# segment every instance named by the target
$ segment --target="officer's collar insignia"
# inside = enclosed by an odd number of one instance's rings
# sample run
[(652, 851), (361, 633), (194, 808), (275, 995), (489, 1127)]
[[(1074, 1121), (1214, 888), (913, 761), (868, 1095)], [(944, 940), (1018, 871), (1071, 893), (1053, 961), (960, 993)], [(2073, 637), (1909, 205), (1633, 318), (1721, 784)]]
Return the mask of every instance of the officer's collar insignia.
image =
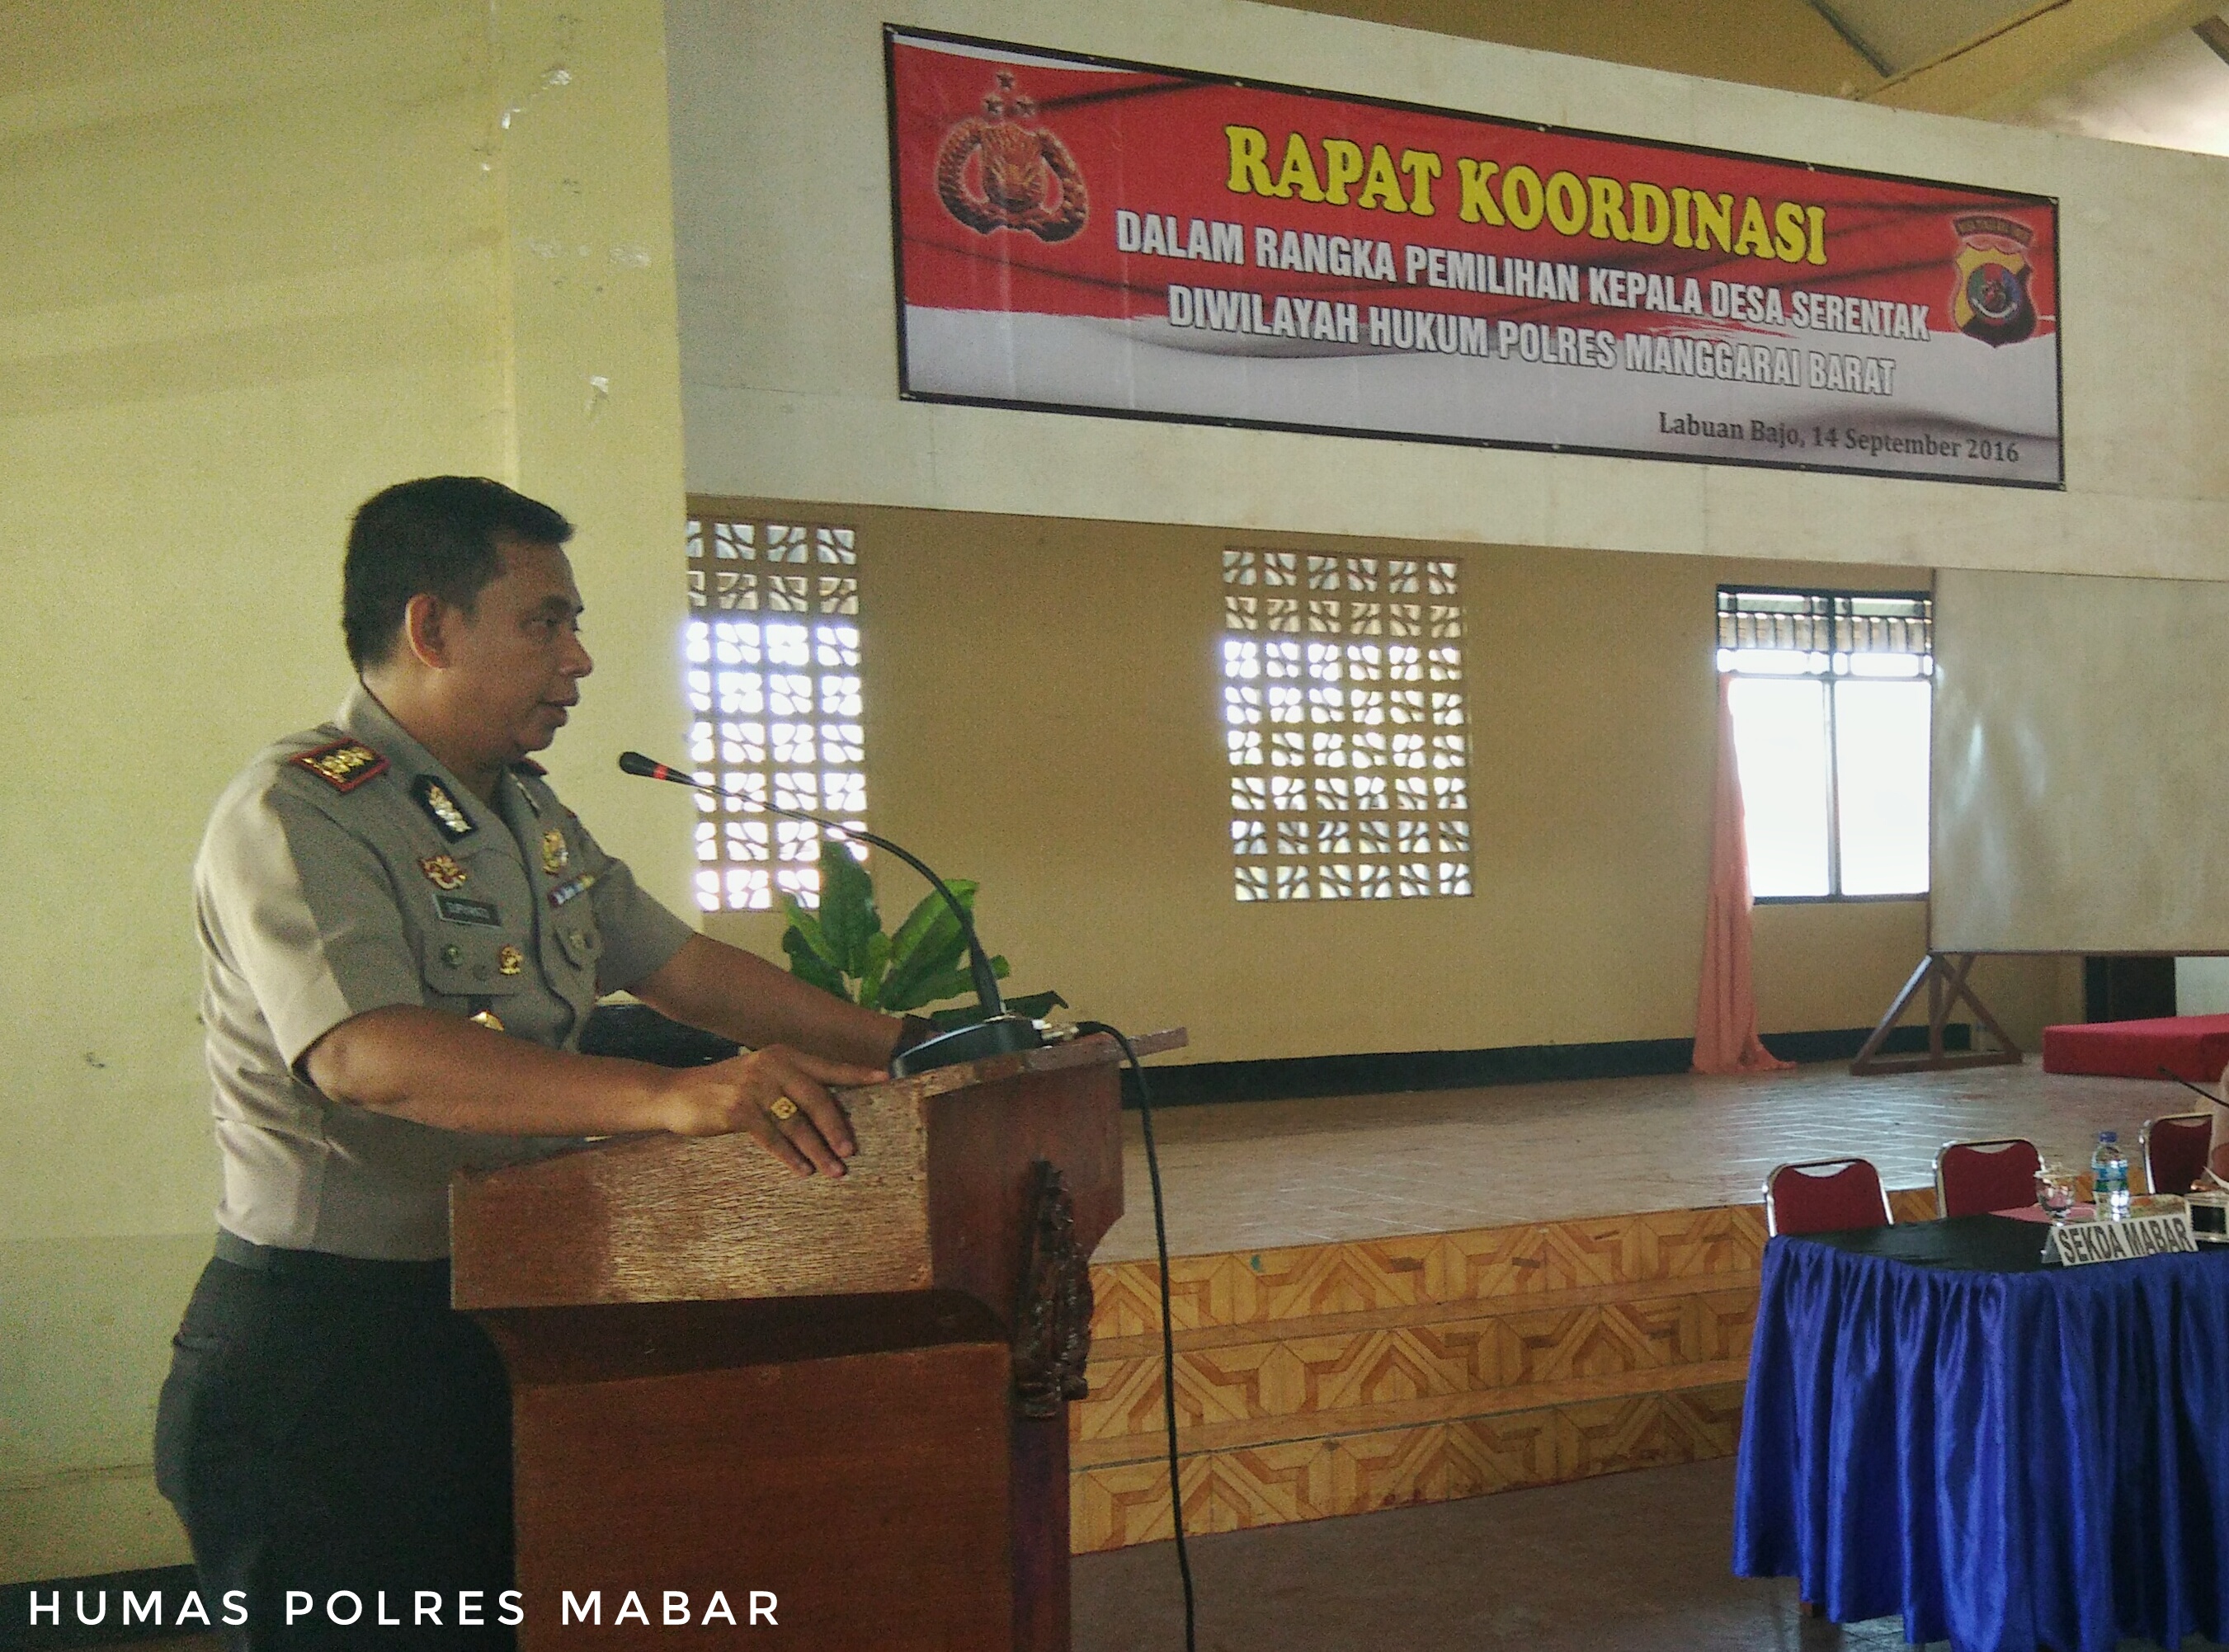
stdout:
[(556, 829), (543, 833), (540, 845), (542, 863), (546, 874), (554, 876), (564, 871), (569, 862), (569, 848), (563, 834)]
[(389, 767), (388, 760), (370, 746), (349, 737), (295, 755), (290, 760), (312, 773), (342, 793), (350, 792), (371, 780)]
[(450, 856), (444, 854), (420, 859), (418, 863), (425, 877), (438, 888), (446, 891), (459, 888), (468, 880), (467, 871)]
[(418, 804), (446, 840), (456, 842), (476, 831), (475, 824), (439, 780), (429, 775), (421, 774), (415, 778), (410, 789)]

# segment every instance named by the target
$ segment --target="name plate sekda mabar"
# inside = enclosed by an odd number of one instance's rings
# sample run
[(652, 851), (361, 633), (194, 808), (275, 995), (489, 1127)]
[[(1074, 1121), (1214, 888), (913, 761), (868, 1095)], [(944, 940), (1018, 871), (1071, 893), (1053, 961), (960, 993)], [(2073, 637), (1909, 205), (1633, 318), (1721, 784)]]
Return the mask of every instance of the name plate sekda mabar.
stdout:
[(2135, 1200), (2129, 1215), (2122, 1219), (2089, 1219), (2061, 1222), (2054, 1227), (2051, 1248), (2062, 1265), (2078, 1265), (2133, 1259), (2165, 1253), (2195, 1252), (2198, 1248), (2191, 1226), (2187, 1206), (2181, 1198), (2162, 1197)]

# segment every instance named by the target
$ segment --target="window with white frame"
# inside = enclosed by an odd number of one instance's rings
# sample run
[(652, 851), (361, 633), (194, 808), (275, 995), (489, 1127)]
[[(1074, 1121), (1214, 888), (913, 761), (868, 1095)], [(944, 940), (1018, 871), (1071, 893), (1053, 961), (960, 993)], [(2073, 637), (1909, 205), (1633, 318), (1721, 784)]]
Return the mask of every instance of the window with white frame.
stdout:
[(1408, 898), (1471, 894), (1473, 873), (1462, 609), (1455, 561), (1236, 548), (1224, 553), (1224, 619), (1222, 667), (1235, 895), (1239, 901)]
[(825, 815), (864, 829), (865, 811), (857, 549), (853, 530), (839, 526), (692, 514), (686, 527), (690, 615), (685, 635), (685, 684), (692, 714), (690, 758), (697, 778), (725, 794), (717, 799), (700, 792), (695, 842), (697, 904), (705, 910), (768, 910), (784, 890), (809, 907), (818, 904), (819, 832), (813, 824), (771, 816), (766, 804)]
[(1924, 593), (1776, 590), (1722, 586), (1718, 593), (1718, 669), (1735, 676), (1731, 692), (1752, 893), (1759, 900), (1892, 898), (1924, 895), (1929, 887), (1929, 776), (1932, 677), (1931, 599)]

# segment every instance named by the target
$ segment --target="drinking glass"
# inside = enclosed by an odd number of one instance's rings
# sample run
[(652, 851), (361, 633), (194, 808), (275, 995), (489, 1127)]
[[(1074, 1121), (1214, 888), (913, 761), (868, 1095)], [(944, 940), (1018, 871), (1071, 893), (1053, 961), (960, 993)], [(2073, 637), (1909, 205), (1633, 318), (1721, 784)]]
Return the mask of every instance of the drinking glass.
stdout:
[(2046, 1165), (2037, 1171), (2038, 1202), (2052, 1221), (2063, 1220), (2075, 1201), (2075, 1179), (2072, 1174), (2061, 1166)]

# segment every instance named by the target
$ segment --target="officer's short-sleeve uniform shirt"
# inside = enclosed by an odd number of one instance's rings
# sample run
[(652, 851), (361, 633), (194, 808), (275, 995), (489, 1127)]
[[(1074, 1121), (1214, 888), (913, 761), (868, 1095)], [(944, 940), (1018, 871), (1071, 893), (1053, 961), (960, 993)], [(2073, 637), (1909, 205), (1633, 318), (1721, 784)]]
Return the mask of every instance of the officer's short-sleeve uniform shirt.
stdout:
[(279, 742), (259, 756), (217, 802), (195, 869), (196, 911), (204, 962), (203, 1016), (225, 1182), (219, 1225), (256, 1244), (392, 1259), (435, 1258), (448, 1254), (447, 1185), (453, 1171), (519, 1162), (564, 1144), (547, 1138), (473, 1135), (415, 1124), (324, 1097), (299, 1073), (300, 1060), (324, 1034), (354, 1016), (391, 1005), (416, 1005), (471, 1017), (549, 1048), (572, 1049), (599, 994), (628, 988), (655, 972), (688, 940), (691, 928), (639, 887), (624, 863), (605, 854), (530, 764), (505, 772), (493, 808), (471, 794), (359, 685), (331, 723)]

